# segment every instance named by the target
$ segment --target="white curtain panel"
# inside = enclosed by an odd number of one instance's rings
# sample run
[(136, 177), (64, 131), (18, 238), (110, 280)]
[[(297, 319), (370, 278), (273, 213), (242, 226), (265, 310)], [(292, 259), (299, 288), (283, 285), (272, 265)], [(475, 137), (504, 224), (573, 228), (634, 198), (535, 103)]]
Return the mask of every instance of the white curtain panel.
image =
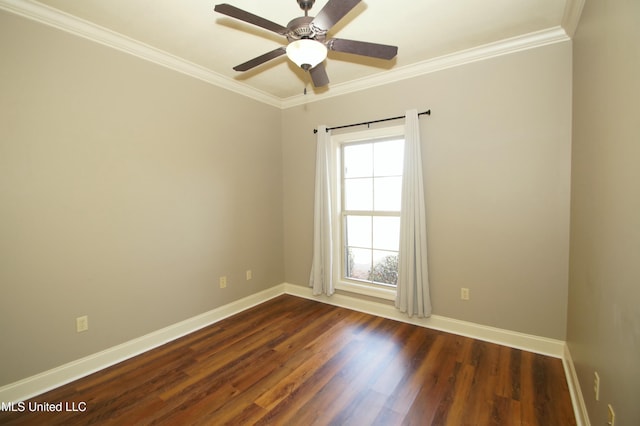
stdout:
[(332, 197), (334, 190), (331, 168), (331, 160), (332, 154), (330, 133), (326, 131), (326, 126), (319, 126), (317, 133), (316, 168), (315, 183), (314, 222), (313, 251), (313, 259), (309, 285), (313, 290), (314, 295), (324, 294), (328, 296), (332, 295), (335, 291), (333, 280), (334, 261), (333, 256), (333, 242)]
[(401, 312), (405, 312), (411, 317), (429, 317), (432, 312), (428, 277), (426, 219), (423, 183), (418, 114), (416, 109), (406, 111), (405, 131), (404, 169), (403, 173), (399, 260), (397, 289), (395, 305)]

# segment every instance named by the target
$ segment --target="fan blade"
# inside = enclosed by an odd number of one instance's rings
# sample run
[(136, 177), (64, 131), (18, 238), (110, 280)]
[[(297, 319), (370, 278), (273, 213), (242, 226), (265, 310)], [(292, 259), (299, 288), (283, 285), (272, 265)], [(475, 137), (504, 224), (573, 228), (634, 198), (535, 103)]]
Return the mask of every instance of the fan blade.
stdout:
[(362, 0), (330, 0), (313, 19), (312, 24), (323, 30), (328, 30), (332, 27), (339, 21)]
[(325, 67), (324, 63), (320, 63), (313, 68), (309, 70), (314, 87), (320, 87), (325, 86), (329, 83), (329, 79)]
[(234, 67), (233, 69), (237, 71), (246, 71), (264, 63), (270, 60), (278, 57), (286, 53), (286, 47), (281, 47), (262, 55), (252, 59), (244, 63)]
[(348, 53), (389, 60), (394, 58), (397, 55), (398, 47), (394, 46), (344, 39), (339, 39), (335, 38), (330, 40), (326, 43), (329, 50)]
[(277, 33), (283, 35), (287, 33), (287, 28), (261, 17), (245, 11), (228, 4), (219, 4), (214, 7), (214, 11), (218, 12), (243, 21), (266, 29)]

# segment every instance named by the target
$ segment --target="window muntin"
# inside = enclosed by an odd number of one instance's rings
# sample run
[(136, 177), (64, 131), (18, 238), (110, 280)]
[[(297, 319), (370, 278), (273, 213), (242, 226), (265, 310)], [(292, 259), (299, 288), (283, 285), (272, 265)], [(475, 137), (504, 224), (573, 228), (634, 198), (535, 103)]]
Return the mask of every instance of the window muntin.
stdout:
[(341, 278), (348, 281), (394, 287), (397, 283), (401, 196), (404, 143), (403, 137), (391, 137), (344, 143), (340, 146), (340, 154), (342, 169), (340, 177), (341, 185), (341, 247), (342, 263)]

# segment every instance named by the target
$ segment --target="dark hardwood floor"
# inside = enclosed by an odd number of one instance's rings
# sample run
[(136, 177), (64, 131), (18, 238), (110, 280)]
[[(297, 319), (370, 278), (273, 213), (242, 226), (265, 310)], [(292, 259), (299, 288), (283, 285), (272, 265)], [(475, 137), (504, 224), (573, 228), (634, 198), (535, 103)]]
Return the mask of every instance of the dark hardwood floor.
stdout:
[(567, 426), (576, 424), (561, 360), (381, 318), (291, 296), (281, 296), (158, 348), (25, 402), (67, 403), (70, 408), (87, 409), (74, 412), (29, 412), (28, 405), (24, 412), (0, 412), (0, 424), (59, 425), (114, 424), (121, 425), (162, 424), (243, 425), (247, 424), (276, 425), (518, 425)]

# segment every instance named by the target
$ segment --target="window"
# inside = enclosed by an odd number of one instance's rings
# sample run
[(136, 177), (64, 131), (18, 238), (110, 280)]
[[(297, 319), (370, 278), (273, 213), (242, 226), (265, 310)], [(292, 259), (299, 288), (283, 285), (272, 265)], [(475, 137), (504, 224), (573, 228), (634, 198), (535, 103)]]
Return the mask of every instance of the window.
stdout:
[(337, 224), (335, 250), (336, 258), (341, 260), (340, 275), (336, 281), (336, 288), (392, 299), (395, 295), (398, 273), (398, 260), (402, 179), (404, 144), (404, 126), (331, 136), (336, 150), (336, 173), (339, 184), (336, 208)]

